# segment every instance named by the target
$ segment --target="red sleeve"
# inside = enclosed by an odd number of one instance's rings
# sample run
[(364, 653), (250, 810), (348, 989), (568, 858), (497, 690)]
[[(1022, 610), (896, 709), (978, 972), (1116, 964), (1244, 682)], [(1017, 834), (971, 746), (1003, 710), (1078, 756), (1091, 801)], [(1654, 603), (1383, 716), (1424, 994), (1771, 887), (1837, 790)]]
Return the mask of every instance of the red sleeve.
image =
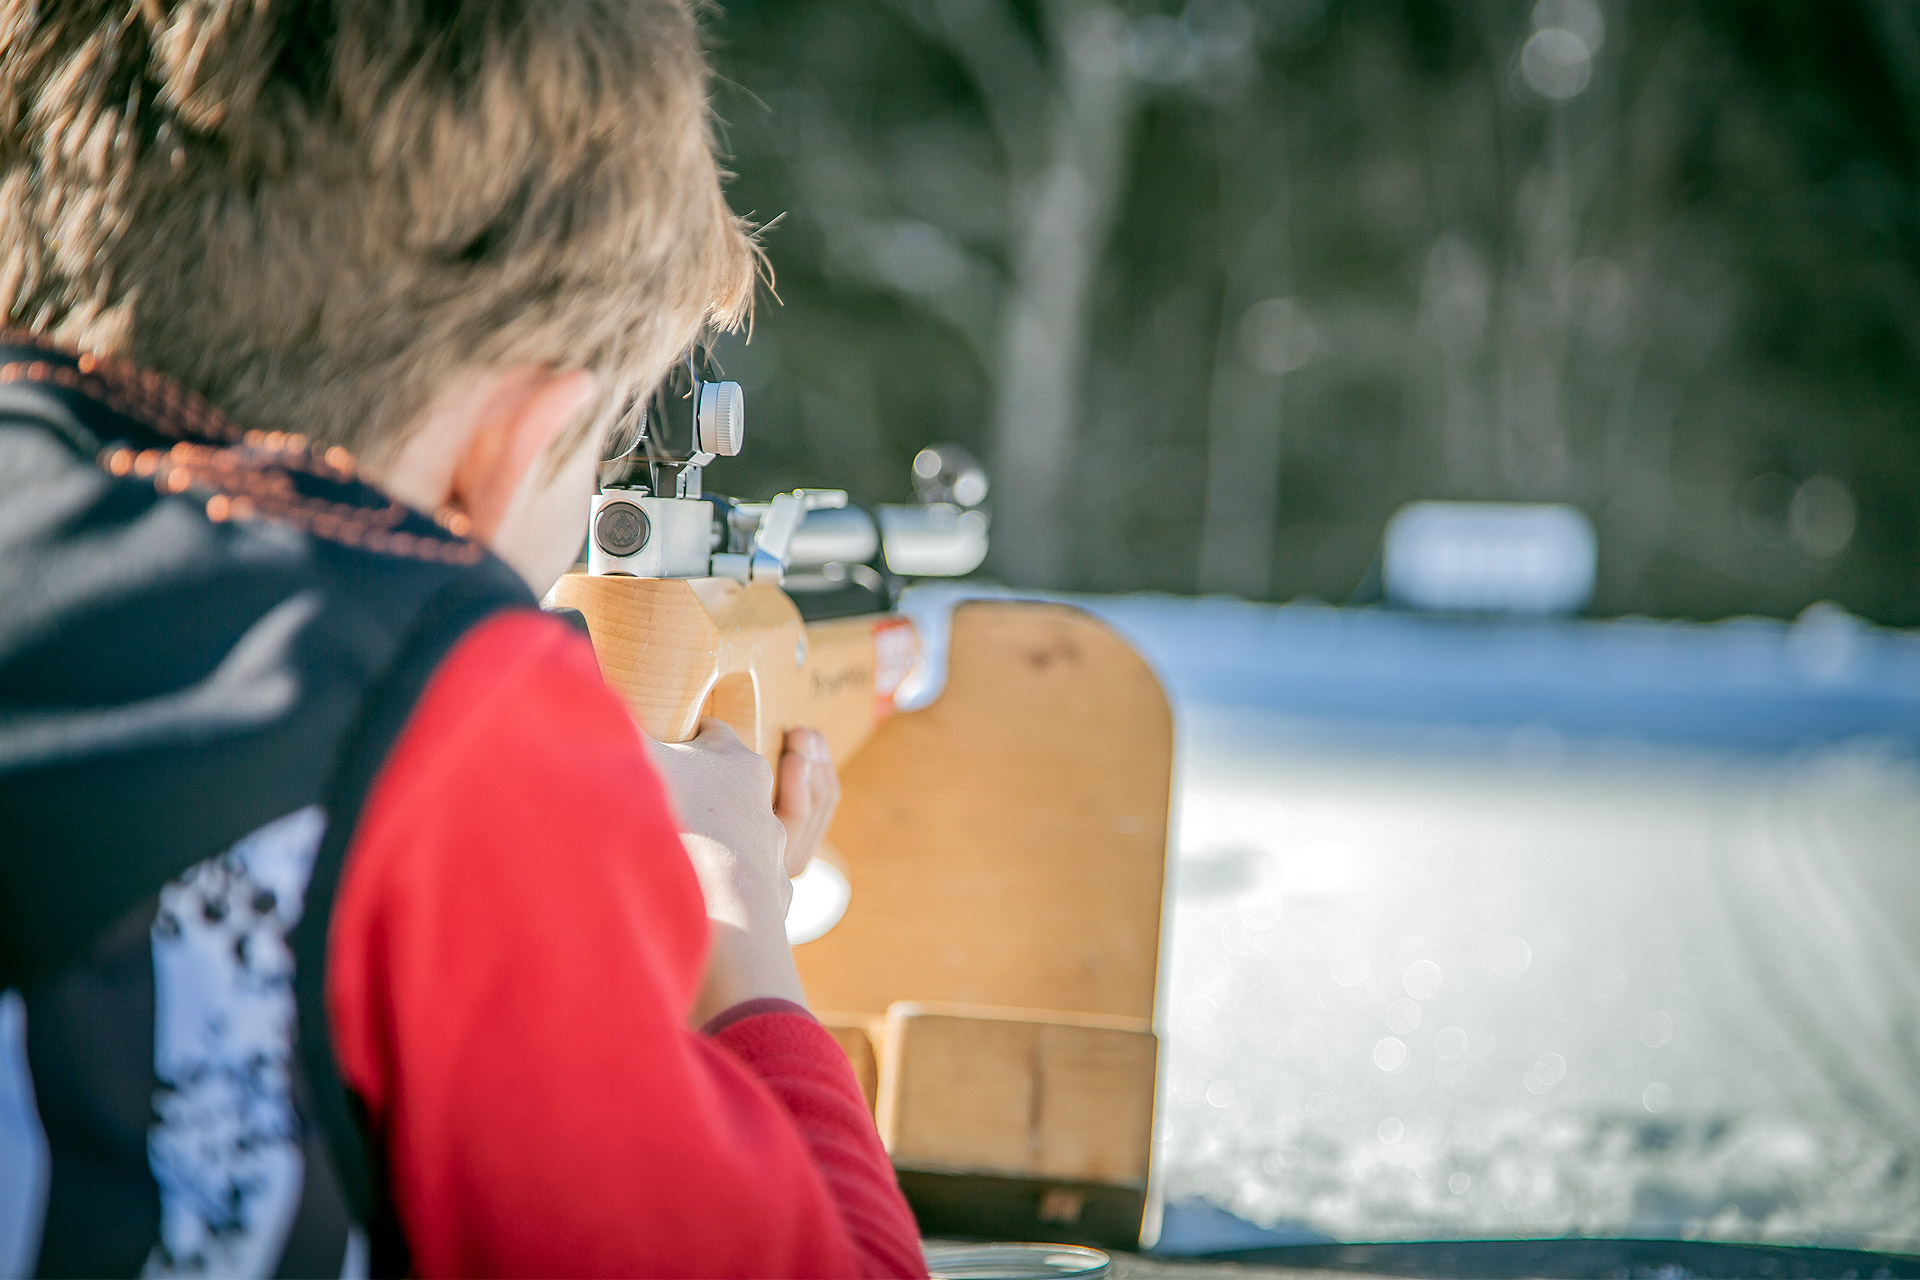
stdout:
[(424, 1275), (925, 1275), (915, 1229), (849, 1067), (831, 1036), (797, 1006), (747, 1008), (710, 1038), (687, 1028), (708, 938), (699, 887), (637, 730), (600, 678), (590, 645), (558, 623), (529, 612), (494, 618), (460, 642), (433, 678), (368, 798), (332, 918), (327, 981), (330, 1023), (345, 1077), (366, 1103), (417, 1271)]

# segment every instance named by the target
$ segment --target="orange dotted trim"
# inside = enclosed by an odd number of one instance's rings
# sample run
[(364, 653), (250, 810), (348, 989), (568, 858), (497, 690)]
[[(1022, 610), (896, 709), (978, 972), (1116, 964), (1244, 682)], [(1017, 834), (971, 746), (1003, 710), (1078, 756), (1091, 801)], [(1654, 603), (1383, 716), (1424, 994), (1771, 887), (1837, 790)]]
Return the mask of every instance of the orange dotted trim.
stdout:
[(176, 389), (169, 394), (161, 389), (170, 386), (151, 374), (152, 386), (117, 384), (102, 375), (102, 365), (85, 354), (78, 359), (78, 367), (41, 361), (15, 362), (0, 366), (0, 383), (51, 383), (88, 396), (127, 417), (140, 421), (175, 437), (192, 434), (236, 443), (244, 434), (218, 411)]
[(478, 544), (398, 531), (397, 527), (408, 513), (408, 508), (393, 502), (382, 508), (368, 508), (301, 495), (285, 474), (260, 468), (229, 449), (183, 443), (166, 450), (108, 449), (101, 463), (110, 474), (151, 480), (161, 493), (180, 494), (193, 490), (215, 490), (206, 500), (207, 516), (215, 522), (254, 519), (277, 521), (328, 540), (381, 553), (457, 565), (474, 565), (486, 554)]
[(0, 343), (25, 346), (73, 361), (77, 365), (78, 381), (72, 368), (37, 361), (28, 363), (31, 381), (49, 381), (88, 394), (127, 416), (134, 417), (172, 435), (193, 434), (231, 441), (240, 439), (242, 431), (210, 403), (166, 377), (120, 358), (67, 350), (37, 334), (14, 329), (0, 330)]
[[(182, 494), (191, 489), (215, 490), (206, 500), (207, 517), (217, 522), (255, 518), (278, 521), (327, 540), (386, 554), (456, 565), (476, 564), (486, 553), (482, 546), (465, 540), (471, 526), (465, 513), (442, 509), (433, 519), (459, 542), (397, 531), (409, 509), (391, 501), (383, 508), (368, 508), (301, 495), (285, 472), (292, 471), (338, 482), (362, 480), (353, 454), (338, 445), (322, 449), (297, 433), (243, 431), (204, 400), (162, 376), (119, 359), (64, 351), (32, 333), (0, 328), (0, 344), (22, 346), (75, 361), (73, 365), (37, 360), (0, 364), (0, 383), (54, 384), (87, 396), (121, 414), (175, 436), (196, 435), (226, 442), (224, 446), (185, 440), (166, 450), (109, 448), (98, 461), (112, 475), (150, 479), (161, 493)], [(257, 460), (234, 446), (271, 455)]]

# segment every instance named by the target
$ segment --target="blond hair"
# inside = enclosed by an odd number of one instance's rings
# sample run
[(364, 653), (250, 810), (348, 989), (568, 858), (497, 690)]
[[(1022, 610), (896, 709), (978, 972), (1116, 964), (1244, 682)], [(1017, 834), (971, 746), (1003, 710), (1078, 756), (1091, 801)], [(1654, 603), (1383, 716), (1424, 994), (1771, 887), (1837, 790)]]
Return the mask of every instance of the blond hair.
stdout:
[(0, 293), (9, 323), (168, 373), (251, 428), (290, 431), (376, 457), (463, 367), (512, 363), (591, 368), (600, 378), (600, 402), (581, 430), (604, 424), (623, 398), (653, 381), (702, 326), (733, 326), (751, 303), (756, 250), (725, 202), (714, 157), (702, 36), (686, 0), (0, 0)]

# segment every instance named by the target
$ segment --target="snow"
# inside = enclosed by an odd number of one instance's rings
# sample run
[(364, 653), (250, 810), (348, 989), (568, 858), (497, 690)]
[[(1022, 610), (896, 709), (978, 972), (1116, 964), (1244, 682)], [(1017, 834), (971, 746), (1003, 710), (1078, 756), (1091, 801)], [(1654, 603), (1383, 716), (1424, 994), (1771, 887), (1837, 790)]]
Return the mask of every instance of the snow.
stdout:
[(1161, 1007), (1166, 1041), (1158, 1168), (1167, 1197), (1204, 1197), (1259, 1225), (1292, 1224), (1342, 1239), (1628, 1233), (1833, 1242), (1920, 1242), (1920, 867), (1920, 774), (1909, 761), (1841, 749), (1765, 765), (1567, 755), (1555, 761), (1311, 751), (1216, 732), (1200, 717), (1183, 768)]

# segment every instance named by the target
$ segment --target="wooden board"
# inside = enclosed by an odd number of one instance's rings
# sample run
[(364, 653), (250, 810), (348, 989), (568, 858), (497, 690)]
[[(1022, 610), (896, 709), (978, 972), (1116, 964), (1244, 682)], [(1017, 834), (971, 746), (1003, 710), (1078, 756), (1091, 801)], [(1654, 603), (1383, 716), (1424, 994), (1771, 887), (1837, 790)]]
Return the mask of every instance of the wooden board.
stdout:
[(864, 1017), (816, 1010), (814, 1015), (834, 1038), (848, 1058), (865, 1099), (870, 1113), (876, 1109), (879, 1083), (879, 1067), (877, 1055), (877, 1046), (882, 1025)]
[(1145, 1188), (1151, 1144), (1157, 1041), (1144, 1021), (901, 1002), (888, 1011), (882, 1043), (877, 1124), (896, 1166), (906, 1169)]
[(953, 1002), (1151, 1020), (1154, 1004), (1172, 761), (1172, 719), (1160, 684), (1142, 659), (1102, 622), (1065, 605), (985, 600), (963, 604), (953, 614), (947, 687), (930, 707), (893, 716), (843, 769), (843, 800), (830, 837), (847, 864), (853, 892), (847, 915), (827, 936), (796, 949), (803, 980), (814, 1004), (878, 1017), (898, 1000)]

